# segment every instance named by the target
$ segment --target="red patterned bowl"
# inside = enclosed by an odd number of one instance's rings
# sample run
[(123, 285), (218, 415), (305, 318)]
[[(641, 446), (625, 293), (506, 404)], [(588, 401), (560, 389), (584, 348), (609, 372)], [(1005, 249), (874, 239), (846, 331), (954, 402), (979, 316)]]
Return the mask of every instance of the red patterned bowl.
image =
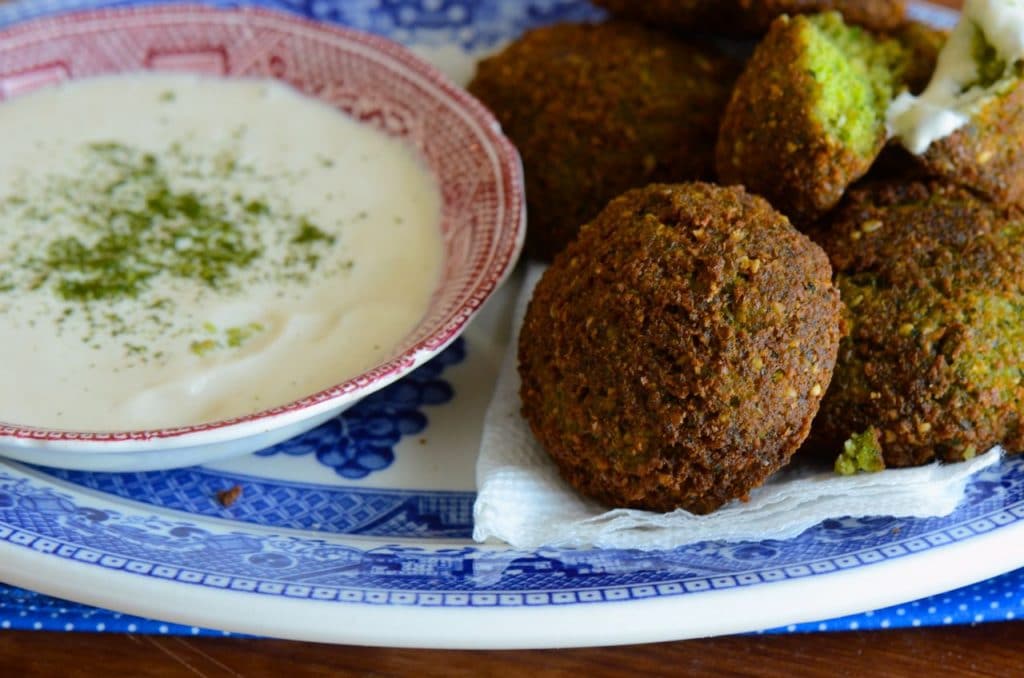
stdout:
[(252, 452), (292, 437), (332, 417), (361, 398), (393, 382), (432, 357), (454, 340), (511, 270), (521, 248), (525, 227), (522, 173), (517, 154), (487, 110), (433, 67), (387, 39), (258, 9), (223, 10), (177, 5), (77, 13), (31, 22), (0, 32), (0, 101), (64, 80), (139, 70), (177, 70), (232, 77), (272, 77), (415, 146), (442, 187), (443, 274), (425, 317), (389, 360), (356, 377), (285, 405), (227, 420), (172, 429), (95, 432), (48, 430), (0, 422), (0, 455), (40, 464), (91, 470), (142, 470), (185, 466)]

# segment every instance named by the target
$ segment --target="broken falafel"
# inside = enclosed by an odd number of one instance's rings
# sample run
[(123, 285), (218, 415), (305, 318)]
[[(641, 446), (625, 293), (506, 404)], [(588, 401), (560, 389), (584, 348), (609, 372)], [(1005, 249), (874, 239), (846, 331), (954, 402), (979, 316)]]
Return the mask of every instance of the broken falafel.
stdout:
[[(954, 30), (940, 52), (932, 79), (920, 96), (901, 95), (892, 103), (888, 123), (892, 134), (917, 156), (926, 173), (972, 189), (993, 201), (1004, 205), (1024, 203), (1024, 58), (1003, 45), (993, 44), (1005, 36), (990, 39), (981, 23), (966, 15)], [(1006, 31), (1004, 26), (990, 26), (989, 31)]]
[(800, 228), (805, 228), (838, 203), (849, 184), (866, 174), (886, 142), (885, 115), (892, 96), (901, 86), (901, 74), (907, 59), (907, 49), (895, 38), (877, 38), (859, 28), (845, 25), (838, 13), (778, 18), (749, 61), (735, 87), (721, 125), (716, 152), (716, 167), (721, 183), (739, 184), (765, 197)]

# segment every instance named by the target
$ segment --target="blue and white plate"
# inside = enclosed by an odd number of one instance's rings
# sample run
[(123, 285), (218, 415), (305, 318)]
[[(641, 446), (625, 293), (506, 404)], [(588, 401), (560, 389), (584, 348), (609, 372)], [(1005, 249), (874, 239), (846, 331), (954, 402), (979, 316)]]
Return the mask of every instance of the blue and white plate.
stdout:
[[(110, 474), (55, 470), (0, 461), (0, 580), (69, 599), (184, 624), (305, 640), (421, 647), (545, 647), (643, 642), (746, 631), (825, 618), (889, 605), (968, 584), (1024, 565), (1024, 458), (1016, 457), (975, 477), (959, 510), (947, 518), (830, 520), (795, 539), (734, 544), (707, 542), (661, 552), (548, 549), (530, 553), (471, 542), (474, 466), (483, 415), (507, 338), (511, 288), (496, 295), (463, 337), (433, 361), (318, 428), (260, 454), (178, 471)], [(282, 0), (265, 4), (388, 34), (441, 61), (456, 77), (471, 72), (473, 58), (533, 24), (596, 14), (576, 0), (501, 3), (496, 0), (354, 0), (350, 2)], [(0, 7), (0, 24), (42, 13), (97, 3), (63, 0)], [(242, 493), (232, 505), (222, 506), (217, 493), (237, 487)], [(915, 10), (948, 22), (949, 14), (919, 5)]]

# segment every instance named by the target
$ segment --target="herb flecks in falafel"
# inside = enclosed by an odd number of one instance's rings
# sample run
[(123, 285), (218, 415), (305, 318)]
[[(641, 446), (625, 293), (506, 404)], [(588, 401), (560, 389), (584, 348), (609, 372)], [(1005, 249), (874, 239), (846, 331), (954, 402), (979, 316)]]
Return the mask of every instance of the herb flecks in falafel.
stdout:
[(907, 68), (908, 50), (895, 38), (877, 38), (862, 29), (844, 24), (840, 15), (829, 13), (810, 17), (778, 18), (748, 63), (735, 88), (720, 129), (716, 152), (716, 166), (721, 182), (742, 185), (763, 196), (800, 226), (807, 226), (840, 200), (847, 186), (865, 174), (886, 142), (885, 115), (893, 94), (903, 86), (902, 73)]
[(1024, 5), (986, 0), (967, 0), (961, 20), (938, 55), (938, 61), (931, 81), (918, 97), (905, 92), (893, 101), (886, 118), (889, 134), (900, 141), (910, 152), (920, 156), (920, 162), (928, 173), (970, 188), (1001, 204), (1024, 203), (1024, 40)]
[(549, 260), (573, 238), (581, 225), (593, 218), (609, 200), (626, 190), (655, 181), (677, 181), (712, 178), (715, 140), (719, 121), (740, 66), (709, 46), (679, 41), (659, 31), (614, 20), (603, 24), (559, 24), (529, 31), (499, 54), (482, 61), (468, 89), (490, 108), (520, 152), (524, 163), (529, 219), (525, 252), (535, 258)]
[(934, 460), (961, 461), (1001, 443), (1010, 453), (1024, 450), (1024, 212), (991, 204), (967, 190), (943, 183), (917, 183), (876, 184), (853, 190), (841, 208), (831, 217), (820, 239), (830, 257), (844, 304), (848, 335), (842, 340), (833, 380), (814, 425), (812, 446), (831, 456), (852, 433), (876, 426), (887, 467), (917, 466)]
[(835, 472), (841, 475), (853, 475), (859, 472), (877, 472), (886, 469), (881, 445), (879, 441), (877, 429), (871, 427), (861, 433), (852, 435), (843, 445), (843, 450), (836, 459), (834, 466)]
[(703, 514), (746, 494), (786, 463), (807, 434), (821, 398), (829, 382), (839, 338), (839, 300), (824, 253), (764, 200), (740, 189), (697, 183), (650, 186), (629, 191), (609, 204), (552, 263), (535, 289), (520, 336), (519, 361), (523, 415), (568, 482), (582, 493), (612, 506), (664, 511), (680, 508)]

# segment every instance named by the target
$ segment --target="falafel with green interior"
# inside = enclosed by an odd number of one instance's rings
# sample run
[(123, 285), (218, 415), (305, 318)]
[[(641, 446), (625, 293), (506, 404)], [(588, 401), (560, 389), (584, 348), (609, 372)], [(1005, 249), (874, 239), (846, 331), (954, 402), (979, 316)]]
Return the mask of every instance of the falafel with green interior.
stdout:
[(886, 142), (885, 114), (892, 96), (902, 86), (901, 75), (907, 64), (907, 49), (895, 38), (878, 39), (860, 28), (847, 26), (836, 12), (814, 16), (780, 17), (758, 47), (738, 80), (721, 125), (716, 152), (716, 169), (722, 183), (745, 185), (747, 189), (764, 196), (800, 228), (809, 225), (838, 202), (849, 184), (865, 174)]
[(600, 24), (562, 24), (532, 30), (497, 55), (482, 61), (468, 89), (491, 109), (521, 153), (524, 165), (529, 217), (526, 246), (527, 255), (548, 260), (574, 237), (580, 226), (595, 216), (608, 201), (625, 190), (654, 181), (707, 179), (713, 176), (715, 138), (720, 117), (740, 66), (710, 47), (683, 43), (655, 30), (621, 22)]
[(906, 0), (641, 0), (593, 0), (596, 4), (609, 10), (613, 15), (662, 27), (669, 26), (681, 31), (707, 33), (738, 37), (758, 36), (766, 32), (774, 19), (784, 14), (790, 15), (815, 13), (833, 10), (841, 13), (847, 22), (878, 31), (891, 30), (900, 26), (906, 18)]
[(848, 440), (843, 443), (843, 447), (834, 464), (835, 472), (841, 475), (851, 475), (861, 472), (877, 472), (885, 469), (884, 456), (878, 438), (878, 430), (872, 427), (861, 433), (854, 433)]
[(875, 427), (886, 467), (917, 466), (934, 460), (961, 461), (1001, 443), (1010, 453), (1024, 450), (1024, 212), (985, 202), (967, 190), (940, 183), (897, 183), (869, 185), (852, 191), (839, 210), (830, 217), (819, 238), (830, 257), (845, 307), (844, 320), (849, 333), (841, 342), (837, 366), (807, 447), (833, 457), (851, 434)]
[(976, 79), (963, 87), (960, 97), (970, 102), (968, 123), (951, 134), (931, 143), (920, 159), (926, 171), (931, 174), (970, 188), (1001, 204), (1024, 204), (1024, 60), (1009, 62), (1001, 57), (980, 30), (975, 28), (971, 56), (977, 65)]
[(839, 300), (824, 253), (761, 198), (739, 188), (693, 183), (633, 189), (610, 203), (554, 261), (536, 287), (521, 331), (518, 354), (523, 414), (568, 483), (582, 493), (612, 506), (666, 511), (678, 508), (705, 514), (736, 498), (741, 498), (786, 463), (805, 438), (831, 375), (839, 339)]

